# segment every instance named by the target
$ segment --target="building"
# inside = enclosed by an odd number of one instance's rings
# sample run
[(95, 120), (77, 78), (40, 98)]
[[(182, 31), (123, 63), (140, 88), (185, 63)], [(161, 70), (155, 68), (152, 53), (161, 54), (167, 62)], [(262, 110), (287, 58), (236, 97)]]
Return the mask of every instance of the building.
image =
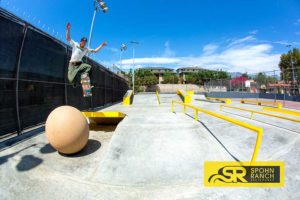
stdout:
[(204, 68), (196, 67), (181, 67), (183, 68), (178, 68), (176, 71), (179, 77), (183, 82), (184, 84), (186, 80), (185, 77), (186, 75), (192, 73), (197, 73), (197, 72), (205, 70)]
[(169, 68), (161, 67), (148, 67), (144, 68), (140, 68), (143, 69), (148, 70), (152, 72), (158, 79), (159, 84), (163, 82), (163, 78), (164, 74), (168, 72), (169, 73), (174, 73), (173, 69)]

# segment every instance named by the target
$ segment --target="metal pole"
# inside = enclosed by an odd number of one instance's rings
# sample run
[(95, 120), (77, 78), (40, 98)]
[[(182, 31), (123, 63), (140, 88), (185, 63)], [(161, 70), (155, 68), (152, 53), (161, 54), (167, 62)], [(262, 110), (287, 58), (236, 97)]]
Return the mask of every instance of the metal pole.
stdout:
[(21, 45), (19, 51), (17, 64), (16, 77), (16, 92), (15, 90), (16, 98), (16, 107), (17, 123), (18, 129), (17, 131), (18, 135), (22, 134), (22, 125), (20, 120), (19, 103), (20, 102), (19, 95), (19, 76), (21, 60), (22, 55), (25, 41), (27, 34), (28, 29), (28, 25), (26, 23), (23, 30), (23, 36)]
[(134, 75), (135, 77), (135, 47), (133, 47), (133, 61), (132, 74), (132, 78), (133, 92), (134, 95), (135, 89), (134, 86), (135, 88), (135, 82), (134, 84), (135, 79)]
[(284, 85), (284, 95), (283, 106), (285, 106), (286, 94), (285, 81), (285, 77), (284, 68), (281, 69), (283, 69), (282, 72), (282, 77)]
[(292, 53), (292, 47), (291, 49), (292, 45), (287, 45), (287, 47), (289, 47), (291, 55), (290, 54), (290, 58), (292, 69), (293, 83), (293, 95), (295, 95), (295, 77), (294, 68), (292, 56), (293, 51)]
[(135, 46), (133, 45), (137, 45), (140, 43), (137, 41), (132, 41), (130, 42), (133, 46), (133, 62), (132, 73), (132, 77), (133, 91), (133, 95), (135, 91), (134, 85), (135, 87), (135, 82), (134, 84), (135, 78)]
[(274, 102), (276, 102), (277, 98), (277, 92), (276, 81), (275, 80), (276, 80), (275, 76), (276, 78), (275, 71), (274, 69), (273, 73), (274, 72), (273, 76), (274, 78), (274, 84), (273, 82), (274, 86)]
[(97, 8), (95, 7), (93, 16), (91, 25), (89, 37), (88, 44), (88, 48), (90, 48), (91, 41), (92, 37), (92, 33), (95, 19), (97, 11)]
[(120, 54), (120, 68), (122, 72), (122, 55), (123, 51), (121, 49)]

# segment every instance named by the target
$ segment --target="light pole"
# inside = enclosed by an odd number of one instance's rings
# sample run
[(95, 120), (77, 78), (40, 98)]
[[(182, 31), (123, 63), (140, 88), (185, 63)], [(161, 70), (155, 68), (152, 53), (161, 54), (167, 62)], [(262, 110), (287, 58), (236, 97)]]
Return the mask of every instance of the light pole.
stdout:
[(291, 56), (290, 54), (291, 59), (290, 57), (292, 69), (293, 83), (293, 95), (295, 92), (295, 77), (294, 68), (292, 54), (292, 47), (291, 49), (292, 45), (287, 45), (286, 48), (287, 46), (290, 50)]
[(100, 8), (103, 12), (104, 13), (106, 13), (108, 11), (108, 7), (106, 5), (103, 1), (104, 0), (94, 0), (94, 11), (91, 25), (89, 37), (88, 44), (88, 48), (90, 48), (91, 41), (92, 37), (92, 33), (95, 19), (97, 13)]
[(122, 56), (123, 52), (127, 50), (127, 46), (124, 44), (122, 44), (120, 48), (120, 64), (121, 72), (123, 70), (122, 67)]
[(132, 74), (132, 78), (133, 90), (133, 94), (135, 90), (134, 88), (135, 84), (135, 82), (134, 84), (135, 78), (135, 46), (136, 46), (140, 43), (137, 41), (132, 41), (130, 42), (133, 46), (133, 61)]

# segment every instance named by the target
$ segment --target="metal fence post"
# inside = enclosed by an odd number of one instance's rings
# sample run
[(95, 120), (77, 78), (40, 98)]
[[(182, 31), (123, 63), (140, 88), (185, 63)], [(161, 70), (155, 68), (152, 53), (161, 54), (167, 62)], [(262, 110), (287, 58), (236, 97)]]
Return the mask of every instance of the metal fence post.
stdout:
[(21, 133), (22, 129), (20, 120), (19, 105), (19, 75), (21, 59), (24, 45), (27, 33), (28, 27), (28, 26), (29, 25), (25, 24), (23, 32), (23, 36), (22, 41), (19, 52), (18, 57), (16, 72), (16, 111), (17, 117), (18, 129), (17, 131), (19, 136)]

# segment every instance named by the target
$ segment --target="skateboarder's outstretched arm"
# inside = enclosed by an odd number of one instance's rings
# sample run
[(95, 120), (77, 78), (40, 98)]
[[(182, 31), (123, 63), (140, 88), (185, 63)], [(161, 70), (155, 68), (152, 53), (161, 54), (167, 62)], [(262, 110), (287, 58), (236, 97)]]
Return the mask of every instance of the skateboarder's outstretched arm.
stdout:
[(104, 46), (107, 46), (107, 43), (105, 42), (103, 42), (100, 46), (95, 49), (91, 49), (90, 52), (95, 53), (99, 52)]
[(66, 28), (67, 29), (66, 34), (66, 39), (69, 43), (71, 40), (70, 33), (71, 25), (68, 21)]

